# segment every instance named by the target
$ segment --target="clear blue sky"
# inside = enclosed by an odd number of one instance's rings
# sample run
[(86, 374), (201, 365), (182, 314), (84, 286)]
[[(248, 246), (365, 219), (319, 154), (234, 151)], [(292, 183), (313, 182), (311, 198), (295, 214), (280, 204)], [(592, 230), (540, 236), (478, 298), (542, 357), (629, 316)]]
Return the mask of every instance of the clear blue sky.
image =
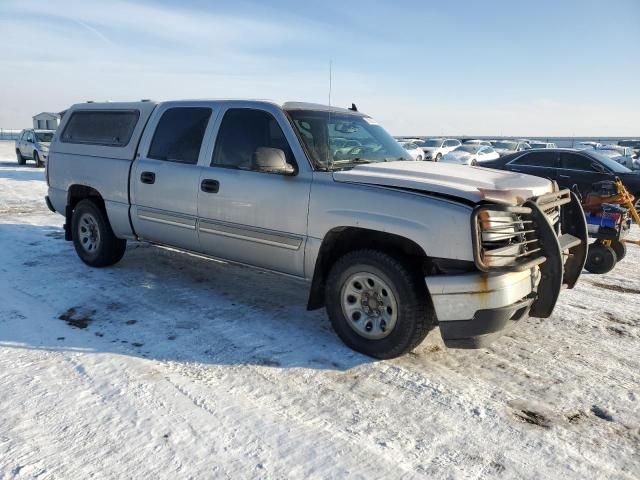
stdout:
[(346, 106), (354, 102), (396, 134), (503, 135), (640, 135), (640, 0), (576, 1), (396, 1), (387, 3), (368, 1), (292, 1), (172, 2), (0, 0), (0, 128), (28, 126), (32, 114), (45, 110), (60, 110), (73, 103), (88, 100), (109, 100), (242, 97), (328, 102), (328, 62), (333, 64), (332, 103)]

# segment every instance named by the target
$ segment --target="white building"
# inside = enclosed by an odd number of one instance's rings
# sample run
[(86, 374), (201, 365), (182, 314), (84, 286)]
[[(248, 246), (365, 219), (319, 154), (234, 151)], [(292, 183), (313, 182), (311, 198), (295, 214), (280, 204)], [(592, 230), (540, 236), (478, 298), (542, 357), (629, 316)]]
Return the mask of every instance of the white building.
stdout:
[(54, 130), (58, 127), (61, 117), (59, 113), (51, 112), (42, 112), (32, 117), (33, 121), (33, 129), (43, 129)]

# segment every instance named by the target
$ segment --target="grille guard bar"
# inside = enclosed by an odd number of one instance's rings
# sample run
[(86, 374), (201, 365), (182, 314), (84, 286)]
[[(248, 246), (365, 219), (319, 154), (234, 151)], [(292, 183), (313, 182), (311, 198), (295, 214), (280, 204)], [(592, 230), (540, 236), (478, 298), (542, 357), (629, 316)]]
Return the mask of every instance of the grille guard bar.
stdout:
[[(475, 208), (471, 216), (472, 230), (472, 242), (476, 267), (482, 272), (521, 271), (539, 266), (541, 274), (536, 297), (531, 306), (530, 316), (544, 318), (551, 315), (562, 287), (571, 288), (576, 284), (586, 261), (588, 236), (586, 223), (583, 211), (577, 196), (569, 190), (565, 189), (529, 199), (519, 206), (495, 205), (480, 205)], [(513, 255), (514, 260), (510, 265), (492, 266), (485, 261), (479, 215), (488, 210), (523, 215), (532, 222), (535, 232), (535, 237), (538, 248), (523, 255)], [(559, 224), (554, 225), (546, 212), (558, 208), (560, 211)]]

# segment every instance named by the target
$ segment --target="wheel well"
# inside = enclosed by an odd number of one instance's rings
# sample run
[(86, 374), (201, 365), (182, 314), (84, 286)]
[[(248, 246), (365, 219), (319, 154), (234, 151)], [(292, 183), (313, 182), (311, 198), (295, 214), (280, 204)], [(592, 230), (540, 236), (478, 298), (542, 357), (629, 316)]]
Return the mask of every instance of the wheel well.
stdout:
[(323, 308), (324, 302), (325, 280), (332, 266), (340, 257), (354, 250), (369, 249), (384, 251), (398, 257), (411, 258), (417, 260), (411, 264), (424, 271), (428, 270), (429, 259), (423, 249), (415, 242), (399, 235), (367, 229), (354, 227), (339, 227), (330, 231), (325, 235), (317, 257), (314, 272), (307, 308), (309, 310)]
[(101, 209), (106, 212), (104, 201), (99, 192), (94, 188), (84, 185), (71, 185), (68, 190), (68, 197), (65, 212), (65, 223), (64, 227), (65, 235), (65, 240), (72, 241), (72, 236), (71, 225), (73, 212), (78, 203), (82, 200), (89, 199), (95, 203)]

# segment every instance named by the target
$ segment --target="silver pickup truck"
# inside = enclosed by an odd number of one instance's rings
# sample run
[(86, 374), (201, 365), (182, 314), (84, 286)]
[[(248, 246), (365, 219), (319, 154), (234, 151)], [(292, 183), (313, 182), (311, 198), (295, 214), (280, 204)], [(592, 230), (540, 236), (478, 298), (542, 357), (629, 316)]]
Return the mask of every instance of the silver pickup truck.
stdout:
[(127, 240), (144, 240), (305, 279), (310, 283), (308, 309), (326, 307), (334, 330), (349, 347), (376, 358), (393, 358), (414, 349), (437, 324), (446, 346), (466, 348), (482, 347), (527, 315), (544, 318), (551, 315), (561, 289), (574, 287), (585, 262), (587, 230), (577, 197), (547, 179), (481, 168), (414, 161), (374, 119), (357, 111), (312, 104), (227, 100), (77, 104), (67, 110), (51, 145), (46, 172), (49, 208), (65, 216), (65, 235), (85, 263), (96, 268), (112, 265), (124, 256)]

